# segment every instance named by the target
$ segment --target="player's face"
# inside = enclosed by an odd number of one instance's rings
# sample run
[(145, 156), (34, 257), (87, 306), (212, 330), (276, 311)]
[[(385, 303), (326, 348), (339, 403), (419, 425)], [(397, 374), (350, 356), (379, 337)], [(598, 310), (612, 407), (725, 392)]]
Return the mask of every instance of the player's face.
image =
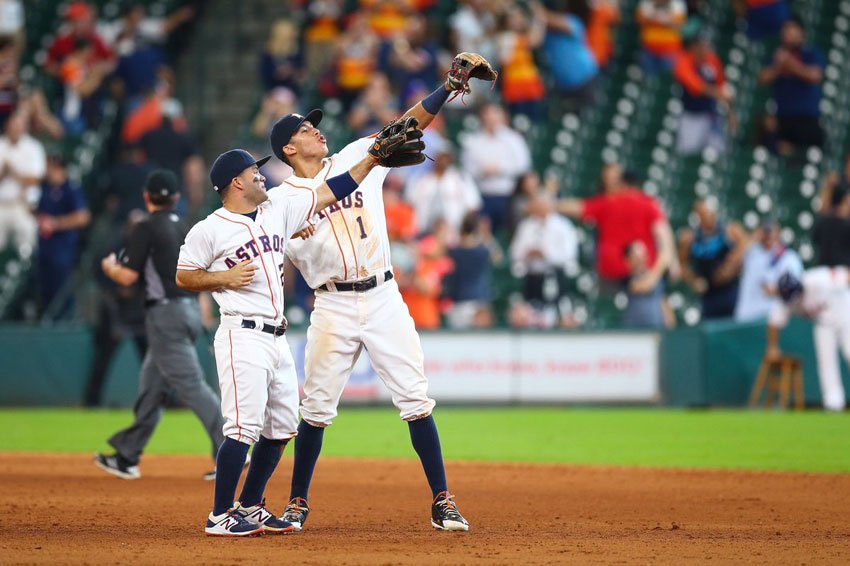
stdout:
[(255, 165), (246, 169), (237, 177), (240, 181), (242, 187), (245, 192), (245, 198), (258, 205), (268, 199), (265, 184), (265, 177), (259, 171), (258, 167)]
[(320, 130), (312, 125), (309, 121), (305, 121), (291, 138), (289, 144), (296, 150), (296, 154), (307, 159), (322, 159), (328, 152), (328, 148), (326, 142), (326, 138), (321, 134)]

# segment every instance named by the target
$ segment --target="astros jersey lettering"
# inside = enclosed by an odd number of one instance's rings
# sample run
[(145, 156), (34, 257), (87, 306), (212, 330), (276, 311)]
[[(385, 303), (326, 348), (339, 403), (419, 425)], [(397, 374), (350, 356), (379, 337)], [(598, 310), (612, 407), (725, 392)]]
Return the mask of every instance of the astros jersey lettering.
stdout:
[[(359, 188), (351, 195), (312, 216), (309, 221), (316, 226), (316, 233), (306, 240), (295, 240), (289, 243), (287, 254), (313, 289), (330, 281), (352, 281), (391, 270), (390, 248), (386, 230), (382, 192), (382, 186), (389, 169), (376, 166), (360, 184)], [(270, 195), (279, 190), (296, 190), (315, 189), (330, 177), (344, 173), (361, 160), (372, 142), (370, 138), (362, 138), (345, 147), (341, 152), (323, 160), (323, 168), (316, 177), (310, 179), (294, 176), (290, 177), (278, 188), (272, 190)]]

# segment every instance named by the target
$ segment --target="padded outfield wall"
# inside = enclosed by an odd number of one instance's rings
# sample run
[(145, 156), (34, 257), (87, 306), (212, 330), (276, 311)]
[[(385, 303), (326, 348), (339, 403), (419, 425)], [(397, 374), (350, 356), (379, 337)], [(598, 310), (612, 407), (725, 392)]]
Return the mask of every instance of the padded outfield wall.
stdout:
[[(437, 332), (421, 334), (432, 396), (442, 403), (491, 404), (543, 403), (548, 404), (633, 404), (683, 406), (744, 406), (764, 349), (764, 326), (760, 324), (706, 323), (701, 326), (663, 333), (639, 332)], [(80, 325), (46, 326), (10, 324), (0, 326), (0, 406), (80, 406), (94, 356), (91, 329)], [(131, 341), (124, 341), (114, 357), (104, 389), (104, 405), (132, 407), (138, 383), (139, 360)], [(810, 324), (796, 319), (782, 335), (783, 350), (802, 356), (805, 366), (805, 396), (808, 404), (820, 403)], [(343, 399), (347, 403), (389, 403), (389, 395), (364, 353), (356, 365)], [(298, 366), (299, 378), (303, 380), (304, 333), (295, 331), (287, 335)], [(198, 352), (211, 384), (216, 381), (209, 339), (198, 342)]]

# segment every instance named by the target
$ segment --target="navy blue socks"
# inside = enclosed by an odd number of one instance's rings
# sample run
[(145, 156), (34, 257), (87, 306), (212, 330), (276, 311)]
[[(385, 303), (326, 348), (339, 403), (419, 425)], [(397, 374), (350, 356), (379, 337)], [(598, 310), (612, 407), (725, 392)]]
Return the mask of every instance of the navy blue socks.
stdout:
[(322, 447), (324, 428), (312, 426), (302, 419), (298, 428), (298, 434), (295, 440), (293, 472), (291, 486), (290, 499), (298, 497), (307, 500), (311, 480)]
[(268, 482), (279, 462), (288, 440), (271, 440), (261, 436), (254, 448), (251, 461), (239, 500), (243, 507), (249, 507), (259, 504), (262, 500)]
[(226, 437), (218, 452), (216, 464), (216, 476), (214, 498), (213, 515), (219, 515), (229, 510), (233, 505), (235, 492), (250, 445)]
[(412, 444), (419, 457), (432, 492), (432, 497), (436, 497), (439, 492), (447, 491), (447, 481), (443, 462), (439, 436), (433, 416), (408, 422)]

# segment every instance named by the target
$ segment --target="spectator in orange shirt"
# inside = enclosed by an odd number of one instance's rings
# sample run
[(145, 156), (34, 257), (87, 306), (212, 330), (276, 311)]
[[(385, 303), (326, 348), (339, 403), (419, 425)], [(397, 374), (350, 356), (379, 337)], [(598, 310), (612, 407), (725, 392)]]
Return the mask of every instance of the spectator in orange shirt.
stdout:
[(677, 143), (677, 151), (683, 155), (691, 155), (700, 152), (708, 146), (722, 152), (727, 148), (721, 108), (726, 110), (728, 116), (733, 116), (730, 105), (732, 97), (731, 92), (725, 82), (722, 63), (713, 51), (707, 38), (699, 35), (688, 42), (687, 49), (676, 57), (673, 72), (674, 78), (683, 87), (682, 94), (683, 111), (680, 119)]
[(411, 241), (417, 233), (415, 214), (413, 207), (402, 199), (403, 181), (396, 175), (392, 173), (385, 178), (383, 189), (383, 196), (388, 237), (390, 241), (399, 241), (404, 242)]
[(613, 53), (614, 45), (611, 35), (611, 27), (621, 24), (621, 14), (616, 0), (590, 0), (589, 4), (590, 10), (590, 17), (587, 28), (587, 42), (600, 68), (606, 67), (609, 60)]
[(417, 253), (417, 260), (412, 271), (401, 275), (398, 282), (404, 300), (417, 329), (424, 329), (431, 330), (440, 328), (440, 299), (443, 279), (452, 269), (452, 261), (447, 257), (445, 247), (437, 236), (432, 235), (424, 238), (419, 242)]
[(497, 38), (497, 43), (499, 52), (500, 80), (503, 98), (511, 115), (524, 114), (533, 120), (537, 120), (542, 116), (544, 92), (544, 87), (539, 70), (534, 60), (533, 51), (541, 45), (545, 37), (546, 30), (545, 11), (540, 4), (535, 2), (530, 16), (522, 7), (515, 5), (508, 7), (500, 17), (500, 31)]
[(352, 17), (348, 28), (337, 44), (336, 75), (336, 85), (346, 113), (359, 94), (369, 83), (376, 65), (379, 46), (379, 39), (370, 27), (366, 15), (356, 12)]
[(636, 21), (640, 28), (642, 50), (639, 58), (640, 64), (645, 74), (653, 75), (663, 71), (668, 72), (672, 69), (674, 58), (681, 48), (681, 30), (687, 20), (687, 8), (684, 0), (641, 0), (636, 11)]

